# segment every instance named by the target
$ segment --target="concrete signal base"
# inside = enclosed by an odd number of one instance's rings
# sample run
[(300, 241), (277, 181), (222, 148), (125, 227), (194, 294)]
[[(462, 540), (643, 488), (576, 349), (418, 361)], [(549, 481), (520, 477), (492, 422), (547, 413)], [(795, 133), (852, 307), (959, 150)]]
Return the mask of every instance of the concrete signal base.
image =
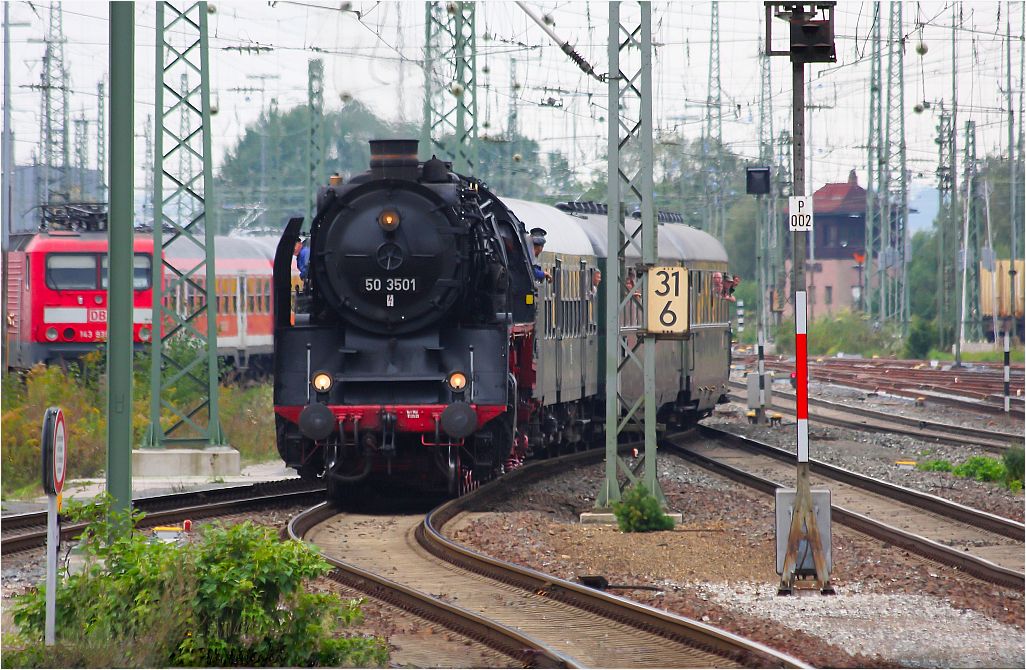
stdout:
[(238, 450), (225, 446), (200, 449), (135, 449), (132, 453), (132, 475), (140, 477), (163, 476), (232, 476), (241, 474), (241, 462)]

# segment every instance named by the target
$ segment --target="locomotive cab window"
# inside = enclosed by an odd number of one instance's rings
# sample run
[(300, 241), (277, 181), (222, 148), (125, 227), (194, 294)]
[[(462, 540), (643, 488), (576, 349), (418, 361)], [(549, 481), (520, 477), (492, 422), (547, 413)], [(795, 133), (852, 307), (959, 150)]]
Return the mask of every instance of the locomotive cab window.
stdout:
[(83, 254), (51, 253), (46, 258), (46, 283), (49, 288), (57, 290), (95, 290), (97, 286), (97, 258), (95, 254)]
[[(133, 258), (133, 290), (146, 290), (151, 287), (152, 273), (152, 263), (150, 254), (142, 254), (136, 253)], [(105, 291), (108, 287), (108, 257), (105, 253), (100, 260), (100, 287)]]

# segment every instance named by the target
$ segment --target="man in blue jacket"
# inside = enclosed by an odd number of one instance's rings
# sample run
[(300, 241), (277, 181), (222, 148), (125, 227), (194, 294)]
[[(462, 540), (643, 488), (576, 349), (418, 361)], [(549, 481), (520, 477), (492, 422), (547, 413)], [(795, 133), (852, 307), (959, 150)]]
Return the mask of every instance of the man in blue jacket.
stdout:
[[(539, 260), (545, 244), (547, 232), (543, 229), (539, 228), (530, 229), (531, 243), (532, 241), (534, 256), (535, 260)], [(533, 265), (534, 280), (538, 282), (545, 281), (552, 281), (551, 275), (537, 263)]]
[(309, 245), (301, 240), (297, 239), (294, 251), (296, 258), (296, 264), (301, 278), (304, 282), (308, 279), (309, 261)]

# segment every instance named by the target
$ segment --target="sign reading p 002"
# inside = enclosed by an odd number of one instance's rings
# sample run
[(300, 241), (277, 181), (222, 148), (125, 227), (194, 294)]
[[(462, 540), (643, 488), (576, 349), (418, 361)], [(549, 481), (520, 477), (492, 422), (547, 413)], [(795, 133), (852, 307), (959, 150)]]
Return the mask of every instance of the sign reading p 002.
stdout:
[(688, 275), (686, 267), (653, 267), (648, 270), (647, 295), (648, 302), (647, 313), (647, 333), (662, 334), (677, 335), (685, 333), (689, 328)]

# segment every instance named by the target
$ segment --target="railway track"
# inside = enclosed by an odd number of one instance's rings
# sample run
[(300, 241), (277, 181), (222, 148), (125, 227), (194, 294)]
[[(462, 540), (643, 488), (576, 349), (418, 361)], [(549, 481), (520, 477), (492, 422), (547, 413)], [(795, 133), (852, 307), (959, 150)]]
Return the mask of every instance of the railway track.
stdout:
[[(144, 528), (177, 522), (187, 519), (198, 519), (251, 510), (255, 508), (305, 503), (313, 499), (324, 499), (324, 489), (296, 479), (289, 479), (248, 485), (141, 498), (133, 501), (133, 506), (147, 514), (140, 524)], [(47, 515), (46, 511), (20, 514), (3, 516), (0, 543), (0, 554), (6, 555), (45, 546)], [(62, 540), (72, 539), (82, 533), (85, 523), (63, 523), (61, 529)]]
[[(1024, 588), (1024, 525), (1020, 523), (811, 459), (812, 487), (827, 487), (832, 493), (832, 520), (888, 543), (904, 548), (930, 560), (957, 568), (984, 581), (1019, 589)], [(661, 445), (691, 461), (770, 495), (778, 488), (794, 480), (795, 457), (791, 452), (712, 428), (702, 426), (699, 431), (709, 440), (684, 446), (665, 439)]]
[(601, 449), (529, 465), (501, 479), (502, 487), (492, 484), (443, 505), (424, 516), (372, 517), (336, 513), (323, 504), (304, 513), (290, 525), (290, 534), (313, 541), (336, 569), (331, 575), (340, 582), (392, 603), (421, 612), (455, 630), (501, 649), (524, 664), (539, 667), (803, 667), (798, 660), (710, 626), (483, 555), (452, 541), (443, 532), (469, 511), (538, 476), (545, 476), (562, 467), (572, 467), (602, 459)]
[[(999, 431), (993, 431), (892, 414), (866, 408), (850, 406), (820, 399), (809, 398), (809, 418), (817, 422), (841, 427), (907, 435), (930, 442), (975, 447), (994, 453), (1003, 453), (1009, 446), (1022, 443), (1023, 435)], [(774, 390), (772, 403), (769, 408), (793, 417), (795, 413), (795, 395)], [(732, 393), (728, 396), (734, 401), (744, 404), (748, 401), (744, 396)], [(731, 386), (736, 389), (745, 389), (743, 384), (731, 382)]]
[[(1001, 366), (976, 364), (971, 368), (953, 369), (934, 369), (926, 366), (920, 361), (897, 361), (877, 359), (809, 359), (809, 379), (870, 391), (884, 391), (891, 394), (914, 399), (921, 397), (932, 403), (971, 411), (1003, 415), (1003, 372)], [(1024, 417), (1024, 399), (1023, 395), (1024, 375), (1022, 365), (1014, 365), (1011, 371), (1011, 416), (1020, 419)], [(789, 373), (794, 370), (794, 362), (778, 357), (766, 358), (766, 368)], [(755, 357), (747, 356), (743, 358), (749, 369), (754, 369)]]

